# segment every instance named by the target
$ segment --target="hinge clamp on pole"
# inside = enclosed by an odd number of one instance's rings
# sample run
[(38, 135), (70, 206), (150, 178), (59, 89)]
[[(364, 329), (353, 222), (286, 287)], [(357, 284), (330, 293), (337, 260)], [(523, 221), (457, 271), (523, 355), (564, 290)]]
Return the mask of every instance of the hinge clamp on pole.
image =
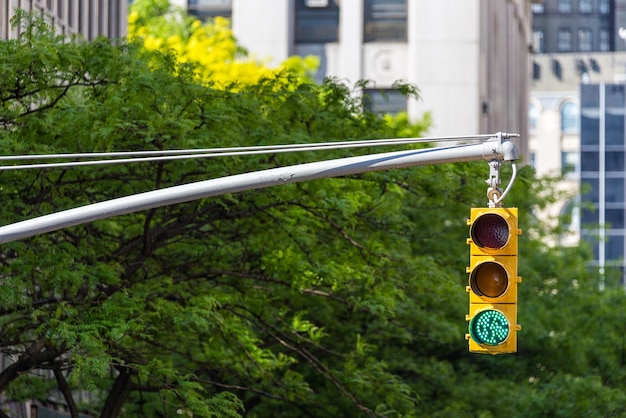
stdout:
[(487, 191), (488, 203), (488, 207), (493, 208), (502, 206), (501, 200), (502, 192), (501, 188), (499, 187), (500, 183), (500, 178), (499, 171), (501, 163), (497, 160), (493, 160), (489, 162), (490, 172), (489, 177), (486, 181), (488, 186)]
[[(489, 177), (486, 181), (488, 186), (487, 191), (488, 203), (488, 207), (493, 208), (498, 207), (502, 207), (502, 201), (510, 190), (516, 177), (516, 166), (515, 161), (517, 158), (517, 153), (515, 148), (515, 152), (504, 158), (510, 160), (512, 165), (512, 176), (504, 192), (500, 187), (500, 173), (501, 161), (496, 159), (489, 161), (490, 172), (489, 173)], [(503, 137), (508, 138), (515, 135), (500, 132), (495, 135), (501, 147)]]

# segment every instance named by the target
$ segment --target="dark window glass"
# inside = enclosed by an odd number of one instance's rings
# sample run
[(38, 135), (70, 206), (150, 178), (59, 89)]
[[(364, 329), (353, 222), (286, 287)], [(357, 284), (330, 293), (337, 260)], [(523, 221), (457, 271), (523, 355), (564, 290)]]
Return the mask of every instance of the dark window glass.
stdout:
[(562, 174), (567, 175), (565, 174), (574, 173), (577, 171), (578, 161), (578, 152), (571, 152), (562, 151), (561, 156), (561, 164)]
[(579, 0), (578, 7), (579, 12), (582, 13), (592, 13), (593, 9), (593, 4), (592, 0)]
[(584, 110), (584, 108), (599, 108), (599, 85), (595, 84), (581, 84), (581, 106)]
[(580, 114), (579, 110), (578, 105), (572, 102), (566, 102), (561, 108), (561, 130), (565, 133), (579, 133), (579, 124)]
[(562, 29), (558, 29), (557, 36), (557, 48), (559, 52), (571, 52), (573, 48), (572, 45), (572, 33), (570, 29), (560, 28)]
[(593, 38), (591, 29), (587, 28), (583, 28), (578, 31), (578, 50), (582, 52), (588, 52), (592, 50), (593, 46)]
[(407, 11), (406, 0), (365, 0), (364, 7), (364, 42), (407, 42)]
[(558, 0), (557, 7), (558, 11), (561, 13), (571, 13), (573, 10), (573, 0)]
[(611, 203), (624, 203), (624, 178), (607, 178), (605, 181), (605, 198), (606, 202)]
[(608, 29), (604, 28), (599, 29), (598, 40), (598, 48), (600, 52), (606, 52), (610, 50), (610, 42), (609, 33)]
[(532, 74), (533, 80), (537, 80), (541, 79), (541, 67), (538, 63), (534, 62), (533, 63)]
[(620, 110), (624, 108), (625, 100), (625, 92), (624, 85), (607, 85), (605, 88), (605, 104), (606, 108), (616, 108)]
[(610, 235), (607, 240), (605, 249), (606, 259), (609, 260), (620, 260), (624, 258), (624, 236), (620, 234), (618, 235)]
[(613, 229), (624, 229), (624, 209), (607, 209), (605, 212), (605, 222)]
[(615, 114), (605, 113), (605, 141), (607, 145), (624, 145), (624, 115), (620, 114), (614, 115)]
[(188, 9), (190, 14), (201, 20), (205, 20), (220, 16), (230, 18), (232, 14), (232, 0), (188, 0)]
[(596, 178), (589, 178), (581, 177), (581, 200), (588, 202), (599, 202), (599, 180)]
[(599, 117), (589, 117), (585, 115), (584, 111), (581, 118), (581, 145), (599, 145)]
[(337, 42), (339, 39), (338, 35), (339, 19), (339, 6), (337, 0), (318, 1), (306, 0), (297, 0), (295, 11), (295, 43), (320, 43)]
[[(598, 261), (599, 257), (599, 240), (598, 233), (597, 229), (593, 228), (594, 229), (581, 229), (581, 238), (585, 241), (589, 243), (591, 248), (593, 252), (593, 258)], [(592, 224), (588, 226), (593, 226)]]
[(598, 11), (603, 14), (605, 14), (609, 13), (609, 0), (599, 0), (598, 5)]
[(610, 172), (624, 172), (624, 153), (622, 152), (609, 151), (605, 153), (605, 171)]
[(607, 145), (624, 145), (624, 116), (625, 90), (623, 85), (609, 85), (605, 87), (605, 105), (606, 109), (605, 116), (605, 136)]
[(582, 151), (581, 154), (581, 171), (586, 172), (595, 172), (599, 171), (599, 152), (595, 151)]
[(391, 89), (369, 89), (364, 92), (363, 102), (367, 110), (378, 113), (393, 114), (407, 111), (407, 98), (397, 90)]
[(582, 209), (581, 220), (581, 224), (588, 227), (591, 226), (597, 225), (599, 222), (599, 214), (597, 209), (590, 209), (584, 208)]

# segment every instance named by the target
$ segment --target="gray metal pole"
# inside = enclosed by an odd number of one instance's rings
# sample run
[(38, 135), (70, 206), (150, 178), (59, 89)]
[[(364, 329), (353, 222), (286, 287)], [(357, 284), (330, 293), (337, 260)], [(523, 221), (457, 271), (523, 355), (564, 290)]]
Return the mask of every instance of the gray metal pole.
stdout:
[(452, 146), (446, 147), (385, 153), (310, 163), (230, 176), (147, 192), (84, 206), (0, 227), (0, 243), (5, 243), (101, 219), (204, 198), (248, 190), (265, 188), (283, 184), (300, 182), (317, 179), (344, 176), (367, 172), (410, 167), (420, 165), (482, 160), (514, 160), (518, 158), (516, 145), (509, 141), (502, 141), (499, 133), (495, 138), (479, 144)]

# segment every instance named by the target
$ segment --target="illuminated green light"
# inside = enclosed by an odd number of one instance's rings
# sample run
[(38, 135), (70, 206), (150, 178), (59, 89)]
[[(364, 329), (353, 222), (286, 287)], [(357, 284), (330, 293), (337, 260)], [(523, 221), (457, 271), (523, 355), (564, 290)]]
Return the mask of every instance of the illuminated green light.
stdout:
[(509, 323), (505, 315), (499, 311), (495, 310), (485, 310), (477, 313), (471, 320), (469, 326), (469, 331), (473, 340), (480, 344), (494, 346), (501, 344), (506, 340), (509, 334)]

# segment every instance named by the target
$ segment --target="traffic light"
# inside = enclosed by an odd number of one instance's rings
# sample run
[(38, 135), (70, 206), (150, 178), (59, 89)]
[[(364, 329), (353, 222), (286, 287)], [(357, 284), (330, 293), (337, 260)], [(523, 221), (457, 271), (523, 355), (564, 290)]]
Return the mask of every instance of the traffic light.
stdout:
[(470, 352), (491, 354), (512, 353), (517, 351), (517, 331), (521, 329), (517, 322), (517, 286), (521, 279), (517, 275), (518, 236), (522, 232), (518, 227), (518, 208), (472, 208), (470, 218), (467, 222), (470, 228), (470, 237), (467, 241), (470, 247), (470, 264), (467, 270), (469, 277), (469, 313), (466, 318), (469, 322), (469, 332), (466, 336)]

